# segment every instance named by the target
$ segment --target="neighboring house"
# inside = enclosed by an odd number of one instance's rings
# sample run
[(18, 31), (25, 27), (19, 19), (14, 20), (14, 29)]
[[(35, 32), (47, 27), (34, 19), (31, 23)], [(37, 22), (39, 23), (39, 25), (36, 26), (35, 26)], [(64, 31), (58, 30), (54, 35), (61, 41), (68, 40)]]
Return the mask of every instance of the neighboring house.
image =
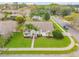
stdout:
[(26, 16), (30, 16), (31, 10), (29, 7), (24, 7), (20, 9), (19, 8), (19, 13), (22, 15)]
[(5, 10), (1, 11), (4, 13), (5, 12), (11, 12), (13, 14), (19, 14), (25, 16), (30, 16), (30, 14), (31, 10), (27, 8), (22, 8), (24, 9), (14, 10)]
[[(54, 29), (54, 28), (51, 22), (25, 22), (25, 26), (27, 24), (31, 24), (38, 28), (40, 30), (34, 31), (35, 30), (30, 31), (32, 30), (27, 30), (27, 29), (23, 32), (24, 36), (28, 37), (29, 36), (33, 36), (35, 33), (36, 36), (40, 34), (43, 36), (52, 36), (52, 32)], [(51, 33), (50, 35), (48, 34)]]
[(19, 10), (5, 10), (1, 11), (4, 13), (5, 12), (11, 12), (13, 14), (18, 14), (19, 12)]
[(41, 21), (43, 19), (39, 16), (34, 16), (31, 18), (35, 21)]
[(19, 12), (19, 13), (25, 16), (30, 16), (30, 12), (32, 12), (28, 9), (26, 9)]
[(20, 14), (12, 14), (9, 16), (23, 16)]
[(0, 21), (0, 35), (1, 35), (6, 38), (10, 36), (11, 33), (16, 31), (17, 22), (13, 21)]
[(18, 5), (12, 4), (13, 3), (9, 4), (11, 3), (8, 3), (1, 5), (1, 9), (10, 10), (18, 9)]
[(16, 16), (23, 16), (20, 14), (10, 14), (12, 15), (8, 15), (7, 19), (9, 19), (12, 20), (10, 19), (15, 20)]

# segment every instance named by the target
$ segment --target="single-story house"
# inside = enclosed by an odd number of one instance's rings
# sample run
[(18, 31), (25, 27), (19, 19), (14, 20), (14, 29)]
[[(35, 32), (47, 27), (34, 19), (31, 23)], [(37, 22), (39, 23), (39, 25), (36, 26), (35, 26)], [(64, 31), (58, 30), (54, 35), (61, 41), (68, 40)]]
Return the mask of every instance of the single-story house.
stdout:
[(15, 21), (10, 20), (8, 21), (0, 21), (0, 35), (1, 35), (6, 38), (9, 37), (11, 33), (16, 31), (17, 22)]
[(39, 21), (43, 19), (39, 16), (34, 16), (31, 18), (35, 21)]
[(9, 16), (23, 16), (20, 14), (12, 14)]
[(25, 34), (23, 35), (27, 37), (31, 36), (36, 35), (36, 36), (40, 34), (43, 36), (50, 36), (48, 35), (52, 36), (52, 32), (54, 29), (54, 28), (51, 22), (25, 22), (25, 26), (27, 24), (31, 24), (39, 29), (40, 30), (34, 31), (36, 30), (27, 30), (29, 29), (24, 30), (23, 34)]
[(24, 7), (20, 9), (19, 10), (19, 14), (25, 15), (26, 16), (30, 16), (31, 10), (30, 8), (26, 6), (27, 7)]
[(12, 20), (10, 19), (14, 20), (16, 20), (14, 19), (18, 16), (23, 16), (20, 14), (10, 14), (12, 15), (8, 15), (7, 19)]
[(4, 13), (5, 12), (11, 12), (13, 14), (18, 14), (19, 12), (19, 10), (5, 10), (1, 11)]

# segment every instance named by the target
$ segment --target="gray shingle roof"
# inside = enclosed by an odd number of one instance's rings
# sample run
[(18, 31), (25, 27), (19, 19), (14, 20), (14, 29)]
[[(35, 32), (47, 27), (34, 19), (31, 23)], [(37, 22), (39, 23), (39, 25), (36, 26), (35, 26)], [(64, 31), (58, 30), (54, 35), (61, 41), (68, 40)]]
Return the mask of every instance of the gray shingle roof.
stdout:
[(40, 30), (45, 31), (50, 31), (54, 30), (53, 25), (51, 22), (25, 22), (25, 24), (32, 24), (40, 29)]
[(0, 21), (0, 34), (4, 35), (9, 34), (14, 31), (15, 31), (17, 24), (15, 21)]

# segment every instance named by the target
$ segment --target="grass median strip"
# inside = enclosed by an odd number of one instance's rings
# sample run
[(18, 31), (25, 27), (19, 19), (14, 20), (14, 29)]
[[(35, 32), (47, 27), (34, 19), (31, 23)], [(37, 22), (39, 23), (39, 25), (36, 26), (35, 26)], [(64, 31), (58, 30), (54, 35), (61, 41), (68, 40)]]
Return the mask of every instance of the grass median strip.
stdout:
[(65, 30), (61, 28), (61, 27), (58, 23), (54, 22), (56, 21), (52, 19), (51, 22), (52, 20), (52, 22), (56, 27), (57, 28), (64, 32), (65, 32)]

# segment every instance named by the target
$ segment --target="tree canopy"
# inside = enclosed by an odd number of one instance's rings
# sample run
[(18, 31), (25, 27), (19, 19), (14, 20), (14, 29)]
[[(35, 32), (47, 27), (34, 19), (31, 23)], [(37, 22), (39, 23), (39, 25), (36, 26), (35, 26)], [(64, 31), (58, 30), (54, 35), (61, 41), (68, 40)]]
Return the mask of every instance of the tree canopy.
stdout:
[(52, 33), (54, 38), (61, 39), (64, 37), (62, 33), (60, 33), (62, 32), (58, 30), (54, 30)]
[(26, 24), (26, 29), (33, 30), (38, 30), (37, 27), (33, 26), (35, 25), (30, 24)]
[(49, 13), (45, 13), (44, 18), (44, 20), (48, 21), (50, 18), (50, 17)]
[(25, 22), (25, 21), (24, 17), (20, 16), (18, 16), (14, 19), (20, 24), (21, 24)]

